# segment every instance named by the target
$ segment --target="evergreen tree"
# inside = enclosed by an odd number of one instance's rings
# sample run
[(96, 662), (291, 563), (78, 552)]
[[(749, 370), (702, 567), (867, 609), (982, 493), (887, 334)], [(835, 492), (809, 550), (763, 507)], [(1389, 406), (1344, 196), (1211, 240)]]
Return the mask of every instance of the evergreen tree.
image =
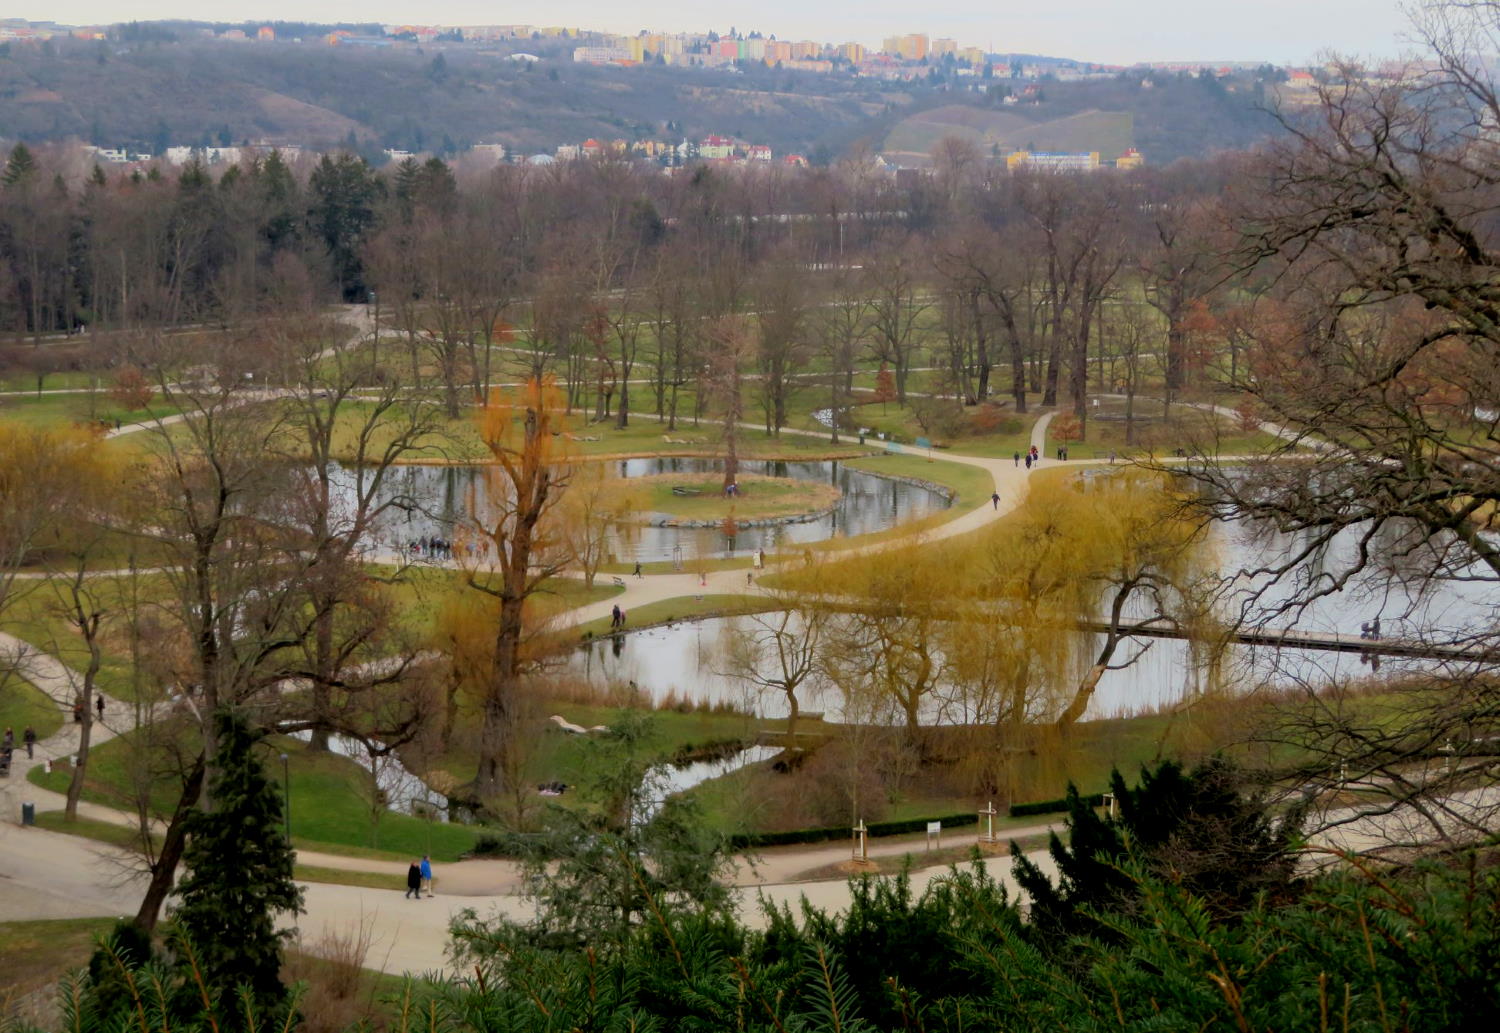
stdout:
[(1263, 799), (1240, 792), (1240, 775), (1231, 763), (1215, 758), (1186, 773), (1178, 762), (1164, 761), (1154, 770), (1142, 769), (1139, 784), (1128, 787), (1118, 771), (1112, 773), (1111, 787), (1119, 817), (1104, 817), (1070, 783), (1067, 794), (1068, 844), (1053, 834), (1048, 848), (1058, 871), (1055, 884), (1013, 844), (1014, 876), (1031, 901), (1031, 922), (1044, 941), (1060, 948), (1068, 936), (1085, 935), (1108, 938), (1098, 914), (1133, 910), (1139, 887), (1126, 862), (1132, 858), (1145, 870), (1197, 893), (1222, 918), (1243, 912), (1261, 891), (1283, 889), (1291, 883), (1295, 864), (1289, 847), (1302, 815), (1294, 811), (1273, 822)]
[(23, 185), (36, 175), (37, 166), (34, 156), (24, 143), (17, 143), (12, 150), (4, 168), (4, 172), (0, 174), (0, 182), (7, 188)]
[(328, 253), (345, 300), (364, 297), (365, 291), (360, 251), (364, 234), (376, 221), (375, 203), (383, 192), (383, 183), (363, 159), (353, 154), (324, 155), (312, 173), (309, 182), (310, 205), (308, 220), (313, 232), (321, 239)]
[(225, 710), (214, 716), (214, 733), (218, 742), (217, 769), (210, 782), (214, 811), (193, 813), (188, 822), (189, 842), (182, 857), (190, 873), (178, 888), (182, 902), (176, 912), (178, 929), (191, 945), (208, 984), (227, 994), (243, 987), (261, 1018), (285, 1005), (288, 993), (279, 978), (283, 941), (289, 934), (276, 931), (276, 914), (301, 911), (302, 894), (293, 882), (293, 851), (284, 834), (282, 800), (253, 752), (258, 737), (238, 714)]

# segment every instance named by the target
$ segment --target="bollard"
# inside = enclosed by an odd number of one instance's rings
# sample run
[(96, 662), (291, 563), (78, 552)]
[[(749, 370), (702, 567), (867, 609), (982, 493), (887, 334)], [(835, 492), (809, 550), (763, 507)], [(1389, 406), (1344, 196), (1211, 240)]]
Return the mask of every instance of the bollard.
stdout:
[(35, 805), (31, 802), (23, 802), (21, 813), (21, 824), (24, 826), (33, 826), (35, 823)]

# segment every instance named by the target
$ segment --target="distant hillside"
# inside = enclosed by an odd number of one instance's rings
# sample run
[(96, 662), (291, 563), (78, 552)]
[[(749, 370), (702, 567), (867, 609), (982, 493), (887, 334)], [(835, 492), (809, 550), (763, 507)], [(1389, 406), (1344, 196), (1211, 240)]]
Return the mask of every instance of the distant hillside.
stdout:
[(0, 57), (0, 137), (38, 141), (75, 137), (97, 144), (158, 151), (165, 146), (265, 140), (314, 146), (337, 145), (353, 133), (364, 142), (412, 150), (440, 150), (496, 140), (520, 151), (551, 150), (560, 144), (596, 138), (697, 137), (713, 132), (769, 144), (779, 152), (814, 150), (823, 140), (855, 128), (875, 114), (910, 104), (911, 93), (879, 83), (766, 69), (740, 74), (647, 67), (625, 69), (576, 65), (557, 47), (541, 63), (513, 62), (502, 53), (461, 46), (330, 47), (312, 44), (239, 44), (201, 40), (139, 44), (60, 42), (54, 48), (14, 47)]
[[(1002, 104), (998, 98), (967, 93), (965, 101), (916, 110), (894, 121), (878, 148), (887, 156), (903, 164), (925, 163), (936, 143), (948, 135), (970, 140), (987, 152), (1019, 150), (1097, 151), (1109, 159), (1134, 145), (1154, 164), (1164, 164), (1181, 157), (1200, 156), (1219, 150), (1243, 148), (1276, 131), (1276, 123), (1262, 109), (1265, 88), (1250, 75), (1228, 82), (1157, 74), (1145, 81), (1140, 75), (1088, 82), (1039, 84), (1040, 95), (1013, 105)], [(1002, 88), (1020, 90), (1025, 84), (1011, 81), (999, 84)]]
[(1132, 115), (1128, 112), (1091, 111), (1038, 122), (1008, 110), (995, 110), (963, 105), (951, 105), (914, 114), (898, 123), (885, 140), (883, 151), (903, 164), (918, 164), (929, 155), (939, 141), (949, 136), (970, 140), (984, 152), (1002, 156), (1014, 150), (1054, 151), (1096, 151), (1111, 159), (1134, 145)]
[[(108, 41), (55, 40), (41, 46), (0, 44), (0, 138), (39, 142), (74, 137), (94, 144), (157, 153), (166, 147), (267, 141), (319, 148), (354, 142), (368, 154), (386, 148), (445, 153), (479, 142), (501, 142), (514, 151), (532, 153), (587, 139), (682, 139), (717, 133), (819, 158), (859, 145), (885, 150), (906, 164), (919, 164), (944, 135), (965, 135), (988, 149), (1020, 147), (1098, 151), (1113, 156), (1134, 143), (1154, 163), (1247, 145), (1271, 130), (1272, 122), (1254, 108), (1260, 88), (1252, 76), (1229, 84), (1157, 75), (1145, 89), (1137, 76), (1089, 83), (1040, 83), (1040, 96), (1003, 106), (998, 93), (1026, 85), (1010, 79), (984, 83), (993, 97), (923, 80), (903, 83), (748, 66), (744, 71), (579, 65), (571, 61), (572, 40), (519, 40), (503, 45), (436, 44), (344, 45), (232, 42), (203, 37), (197, 28), (149, 23)], [(509, 59), (522, 46), (542, 59), (535, 62)]]

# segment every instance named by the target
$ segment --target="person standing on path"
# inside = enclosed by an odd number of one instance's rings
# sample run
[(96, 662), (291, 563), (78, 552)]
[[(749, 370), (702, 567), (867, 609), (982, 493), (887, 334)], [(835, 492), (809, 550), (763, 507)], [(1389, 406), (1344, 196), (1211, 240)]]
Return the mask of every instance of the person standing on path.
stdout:
[(96, 699), (96, 707), (99, 720), (103, 720), (105, 712), (106, 703), (105, 698), (101, 692)]
[(997, 491), (992, 494), (992, 504), (994, 509), (998, 511), (998, 505), (1000, 498), (998, 491)]
[(34, 759), (34, 747), (37, 737), (33, 728), (28, 726), (24, 729), (23, 738), (26, 747), (28, 759)]
[(1030, 454), (1028, 454), (1025, 459), (1025, 466), (1028, 471), (1032, 468), (1032, 458)]
[(413, 861), (409, 867), (407, 875), (407, 888), (405, 896), (408, 900), (412, 898), (420, 899), (422, 874), (418, 861)]
[(428, 897), (434, 896), (433, 889), (433, 875), (429, 855), (424, 854), (421, 861), (420, 866), (421, 885), (425, 887)]
[(1020, 465), (1021, 455), (1019, 451), (1015, 451), (1013, 455), (1015, 467), (1019, 467)]

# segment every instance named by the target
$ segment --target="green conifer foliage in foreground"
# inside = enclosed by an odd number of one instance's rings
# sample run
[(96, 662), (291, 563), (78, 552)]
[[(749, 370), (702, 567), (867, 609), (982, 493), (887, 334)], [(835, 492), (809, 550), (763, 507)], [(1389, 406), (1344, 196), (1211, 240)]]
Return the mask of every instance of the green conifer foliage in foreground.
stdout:
[(302, 894), (293, 881), (294, 854), (284, 834), (282, 801), (278, 790), (267, 778), (254, 751), (258, 737), (239, 715), (226, 710), (216, 715), (217, 769), (210, 781), (211, 808), (191, 816), (184, 860), (189, 873), (179, 887), (181, 902), (175, 913), (179, 933), (193, 944), (206, 982), (229, 991), (243, 986), (259, 1009), (271, 1011), (286, 1003), (286, 990), (279, 978), (285, 933), (276, 931), (276, 915), (302, 910)]

